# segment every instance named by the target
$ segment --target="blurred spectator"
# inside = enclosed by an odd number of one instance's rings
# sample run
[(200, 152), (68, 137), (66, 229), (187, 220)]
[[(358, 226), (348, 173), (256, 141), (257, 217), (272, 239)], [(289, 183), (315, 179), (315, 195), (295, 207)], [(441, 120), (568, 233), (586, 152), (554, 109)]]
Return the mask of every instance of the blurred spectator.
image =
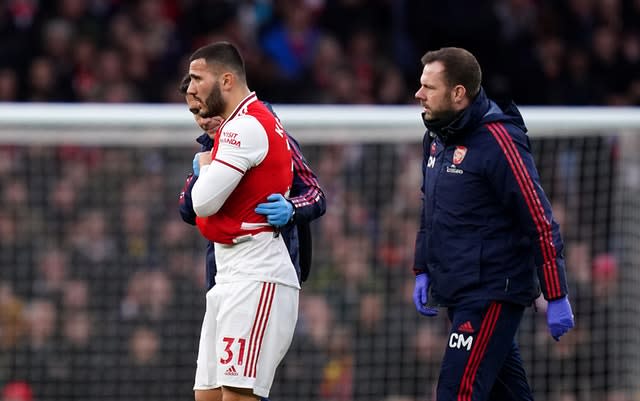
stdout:
[(119, 226), (122, 231), (119, 241), (119, 250), (125, 262), (130, 266), (134, 268), (139, 268), (144, 266), (148, 266), (152, 263), (153, 255), (158, 252), (152, 246), (151, 242), (152, 238), (149, 234), (151, 229), (151, 221), (146, 208), (142, 208), (138, 205), (132, 203), (123, 207), (121, 213)]
[(58, 248), (44, 249), (38, 259), (38, 263), (36, 271), (37, 275), (33, 283), (33, 292), (34, 296), (56, 300), (60, 300), (65, 286), (70, 275), (70, 263), (69, 256), (65, 250)]
[[(344, 46), (356, 32), (361, 31), (366, 28), (375, 30), (376, 34), (379, 38), (387, 38), (389, 33), (389, 27), (388, 20), (390, 12), (390, 2), (383, 0), (337, 0), (323, 2), (324, 8), (319, 16), (323, 29), (333, 33)], [(380, 45), (389, 45), (386, 42)], [(400, 1), (397, 6), (400, 6)]]
[(592, 85), (592, 72), (591, 59), (588, 53), (580, 48), (569, 49), (567, 60), (567, 69), (565, 73), (566, 87), (564, 94), (568, 103), (575, 105), (588, 105), (596, 103), (600, 96), (597, 89)]
[(307, 68), (311, 65), (312, 59), (316, 52), (321, 33), (314, 19), (314, 11), (305, 0), (282, 0), (278, 8), (279, 20), (262, 35), (262, 47), (271, 60), (278, 65), (281, 76), (284, 80), (295, 81), (301, 79)]
[[(303, 399), (312, 400), (321, 399), (321, 383), (323, 379), (323, 370), (327, 364), (329, 343), (336, 334), (333, 329), (334, 317), (325, 299), (321, 296), (301, 293), (300, 308), (306, 311), (301, 313), (292, 342), (286, 357), (278, 368), (270, 398), (294, 401)], [(302, 382), (309, 384), (301, 386)]]
[[(71, 90), (70, 83), (71, 72), (73, 67), (71, 55), (73, 43), (71, 38), (75, 35), (70, 21), (59, 18), (55, 18), (46, 22), (43, 28), (42, 37), (42, 55), (48, 57), (53, 61), (55, 77), (58, 82), (58, 89), (66, 92)], [(71, 98), (71, 93), (64, 93), (65, 100)]]
[(0, 349), (4, 350), (3, 354), (16, 345), (21, 337), (25, 334), (26, 325), (24, 319), (24, 306), (22, 301), (14, 294), (13, 290), (9, 284), (5, 282), (0, 282)]
[(83, 270), (77, 272), (78, 275), (83, 276), (89, 274), (94, 275), (100, 271), (105, 270), (114, 260), (116, 248), (114, 239), (110, 234), (107, 219), (103, 210), (94, 209), (92, 210), (86, 210), (76, 221), (76, 226), (71, 235), (70, 242), (73, 251), (74, 265), (79, 267)]
[(28, 83), (28, 100), (34, 102), (49, 102), (65, 100), (65, 99), (58, 97), (58, 92), (56, 71), (51, 59), (44, 57), (40, 57), (33, 60), (29, 68)]
[(623, 76), (621, 80), (624, 88), (625, 83), (629, 83), (627, 89), (630, 104), (640, 105), (640, 74), (637, 73), (640, 71), (640, 28), (636, 28), (629, 30), (623, 34), (622, 53), (622, 62)]
[[(28, 231), (15, 213), (11, 213), (7, 211), (0, 210), (0, 279), (5, 280), (12, 285), (14, 291), (21, 296), (26, 296), (30, 295), (32, 289), (33, 279), (32, 255), (30, 245), (28, 238)], [(21, 266), (17, 270), (15, 266)]]
[[(387, 330), (392, 328), (385, 323), (386, 315), (383, 294), (370, 292), (362, 294), (359, 298), (358, 313), (355, 322), (354, 335), (357, 340), (353, 342), (354, 352), (354, 364), (357, 368), (353, 371), (354, 379), (353, 384), (354, 388), (353, 399), (357, 401), (364, 400), (378, 399), (384, 396), (388, 390), (387, 380), (391, 380), (395, 376), (392, 371), (400, 367), (392, 361), (392, 358), (400, 356), (393, 344), (385, 344), (387, 337)], [(388, 351), (382, 353), (378, 351), (383, 347)]]
[[(308, 88), (305, 81), (312, 67), (322, 35), (322, 31), (317, 23), (313, 2), (308, 2), (304, 0), (282, 0), (277, 2), (276, 14), (278, 18), (265, 28), (260, 37), (260, 47), (268, 59), (277, 69), (277, 75), (274, 77), (279, 88), (274, 87), (267, 94), (270, 101), (277, 102), (287, 101), (281, 97), (280, 91), (284, 89), (291, 96), (288, 101), (304, 102)], [(302, 96), (296, 95), (302, 92)]]
[(17, 75), (14, 70), (7, 68), (0, 68), (0, 102), (10, 102), (18, 100), (18, 84)]
[(99, 80), (97, 69), (97, 65), (95, 65), (95, 60), (97, 56), (97, 44), (89, 37), (84, 36), (76, 38), (71, 55), (73, 62), (72, 80), (71, 84), (77, 100), (81, 102), (91, 101), (95, 96)]
[(5, 383), (10, 379), (15, 369), (16, 348), (19, 343), (27, 331), (27, 327), (24, 310), (25, 309), (23, 301), (13, 293), (13, 289), (9, 283), (0, 281), (0, 382)]
[(611, 97), (620, 94), (628, 83), (620, 81), (624, 76), (620, 56), (620, 38), (617, 31), (611, 26), (601, 26), (594, 30), (592, 38), (592, 57), (593, 63), (592, 67), (594, 76), (600, 77), (597, 84), (597, 90), (604, 94), (605, 98), (611, 100)]
[(330, 103), (332, 99), (326, 99), (326, 95), (321, 95), (330, 88), (334, 77), (334, 73), (341, 65), (344, 61), (344, 56), (343, 51), (339, 43), (334, 36), (328, 34), (320, 37), (317, 45), (317, 49), (310, 67), (310, 75), (313, 83), (320, 92), (311, 100), (318, 103)]
[(29, 190), (25, 182), (16, 178), (7, 178), (3, 184), (2, 198), (0, 199), (7, 209), (16, 213), (22, 213), (24, 206), (28, 204), (29, 196)]
[(353, 334), (350, 330), (343, 326), (338, 326), (331, 335), (327, 348), (328, 354), (328, 359), (323, 369), (322, 381), (319, 386), (320, 396), (323, 400), (334, 401), (351, 401), (353, 397), (354, 358), (353, 351)]
[(173, 400), (172, 394), (166, 390), (173, 372), (163, 360), (162, 341), (158, 332), (147, 326), (142, 325), (134, 328), (131, 332), (126, 345), (126, 352), (120, 356), (122, 368), (118, 370), (119, 384), (116, 390), (117, 399), (125, 401), (160, 400)]
[(76, 219), (80, 206), (77, 199), (80, 197), (82, 188), (75, 185), (71, 179), (67, 177), (63, 177), (53, 182), (47, 198), (49, 207), (45, 211), (48, 223), (47, 227), (48, 231), (54, 238), (61, 239), (68, 236), (68, 222)]
[(388, 64), (381, 65), (377, 73), (375, 92), (375, 99), (374, 103), (385, 105), (396, 105), (409, 104), (413, 102), (413, 100), (407, 93), (405, 80), (400, 69), (392, 64), (386, 63)]
[(6, 383), (2, 389), (2, 401), (33, 401), (33, 392), (30, 386), (26, 382), (18, 381)]
[(377, 49), (381, 47), (376, 41), (377, 37), (370, 31), (366, 29), (360, 29), (353, 32), (349, 38), (346, 47), (346, 53), (349, 67), (355, 78), (356, 93), (354, 103), (370, 104), (374, 102), (374, 89), (373, 85), (376, 80), (376, 75), (379, 58)]
[(97, 374), (99, 370), (97, 352), (93, 335), (95, 323), (87, 311), (70, 310), (63, 315), (61, 323), (61, 338), (60, 343), (57, 347), (57, 379), (59, 383), (56, 390), (59, 399), (72, 400), (92, 399), (92, 390), (99, 381)]
[(75, 279), (69, 279), (66, 283), (63, 290), (61, 305), (65, 313), (80, 313), (88, 311), (91, 305), (90, 302), (89, 286), (85, 280)]
[(613, 297), (617, 287), (618, 277), (618, 266), (617, 261), (614, 255), (607, 253), (603, 253), (596, 255), (593, 261), (593, 277), (595, 298), (606, 301)]
[(14, 371), (14, 377), (24, 379), (33, 385), (34, 393), (39, 399), (42, 394), (56, 394), (56, 382), (60, 373), (56, 352), (56, 333), (58, 322), (58, 311), (54, 302), (46, 299), (39, 298), (31, 301), (28, 305), (26, 311), (26, 317), (28, 324), (28, 331), (27, 336), (22, 338), (16, 349), (16, 367)]

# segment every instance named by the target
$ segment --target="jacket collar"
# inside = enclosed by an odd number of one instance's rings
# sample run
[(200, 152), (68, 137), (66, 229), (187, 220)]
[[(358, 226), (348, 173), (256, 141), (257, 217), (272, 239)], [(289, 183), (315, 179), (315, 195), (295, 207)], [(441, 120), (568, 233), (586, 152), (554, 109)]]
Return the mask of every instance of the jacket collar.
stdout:
[(238, 115), (246, 112), (246, 108), (253, 102), (257, 101), (257, 96), (255, 92), (250, 92), (235, 108), (233, 112), (224, 120), (219, 129), (221, 133), (224, 126), (230, 121)]
[(490, 101), (490, 107), (489, 109), (482, 118), (481, 123), (483, 124), (500, 121), (503, 122), (508, 122), (516, 126), (526, 133), (528, 131), (521, 114), (518, 108), (514, 102), (510, 100), (505, 100), (498, 102)]
[(490, 101), (482, 87), (479, 92), (469, 105), (469, 106), (457, 114), (449, 121), (429, 121), (422, 119), (426, 128), (440, 138), (445, 143), (449, 138), (463, 134), (476, 127), (490, 108)]
[(205, 131), (203, 134), (196, 138), (196, 142), (202, 145), (202, 151), (211, 150), (213, 147), (213, 141)]

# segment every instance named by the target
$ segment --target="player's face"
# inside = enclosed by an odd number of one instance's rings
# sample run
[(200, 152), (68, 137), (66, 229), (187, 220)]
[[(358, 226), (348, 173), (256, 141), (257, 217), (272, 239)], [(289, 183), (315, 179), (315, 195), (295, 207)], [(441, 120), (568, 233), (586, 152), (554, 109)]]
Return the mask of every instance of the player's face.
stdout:
[(220, 76), (211, 70), (204, 59), (196, 59), (190, 63), (189, 72), (191, 80), (186, 94), (192, 96), (200, 105), (200, 109), (199, 113), (202, 117), (209, 118), (223, 114), (226, 107), (226, 103), (223, 98), (219, 80)]
[(453, 99), (453, 90), (447, 84), (445, 80), (445, 73), (443, 64), (437, 61), (425, 65), (420, 80), (420, 87), (415, 94), (415, 98), (419, 101), (423, 108), (424, 116), (425, 120), (430, 120), (443, 119), (451, 116), (455, 114)]

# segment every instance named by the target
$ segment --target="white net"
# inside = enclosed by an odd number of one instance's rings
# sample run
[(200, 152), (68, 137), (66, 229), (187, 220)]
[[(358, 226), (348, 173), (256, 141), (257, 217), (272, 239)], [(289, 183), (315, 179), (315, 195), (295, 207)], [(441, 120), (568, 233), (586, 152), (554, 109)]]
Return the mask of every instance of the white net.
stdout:
[[(0, 383), (23, 381), (33, 388), (36, 400), (191, 400), (198, 335), (204, 310), (204, 241), (177, 216), (177, 196), (190, 169), (197, 131), (184, 107), (128, 107), (84, 106), (70, 109), (27, 105), (0, 109)], [(310, 280), (303, 285), (298, 329), (292, 346), (277, 374), (270, 399), (280, 400), (431, 400), (448, 329), (444, 316), (433, 319), (419, 318), (411, 302), (413, 249), (418, 218), (422, 130), (416, 108), (301, 108), (276, 107), (286, 127), (302, 142), (302, 150), (327, 194), (328, 213), (313, 225), (314, 259)], [(578, 327), (556, 344), (547, 333), (543, 314), (528, 310), (520, 332), (520, 344), (536, 400), (601, 400), (638, 395), (640, 370), (640, 118), (635, 110), (566, 110), (548, 109), (525, 109), (539, 172), (564, 233), (571, 296)], [(570, 122), (555, 130), (560, 121)]]

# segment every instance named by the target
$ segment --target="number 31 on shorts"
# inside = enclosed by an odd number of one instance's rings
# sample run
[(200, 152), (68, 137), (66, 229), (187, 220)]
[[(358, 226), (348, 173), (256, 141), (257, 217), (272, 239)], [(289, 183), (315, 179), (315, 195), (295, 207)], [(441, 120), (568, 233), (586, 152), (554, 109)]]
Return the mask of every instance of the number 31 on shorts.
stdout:
[(223, 351), (226, 354), (220, 358), (220, 364), (228, 364), (233, 360), (235, 356), (234, 352), (231, 348), (237, 349), (237, 356), (236, 365), (242, 365), (244, 361), (246, 339), (244, 338), (223, 337), (222, 340), (225, 344), (225, 347)]

